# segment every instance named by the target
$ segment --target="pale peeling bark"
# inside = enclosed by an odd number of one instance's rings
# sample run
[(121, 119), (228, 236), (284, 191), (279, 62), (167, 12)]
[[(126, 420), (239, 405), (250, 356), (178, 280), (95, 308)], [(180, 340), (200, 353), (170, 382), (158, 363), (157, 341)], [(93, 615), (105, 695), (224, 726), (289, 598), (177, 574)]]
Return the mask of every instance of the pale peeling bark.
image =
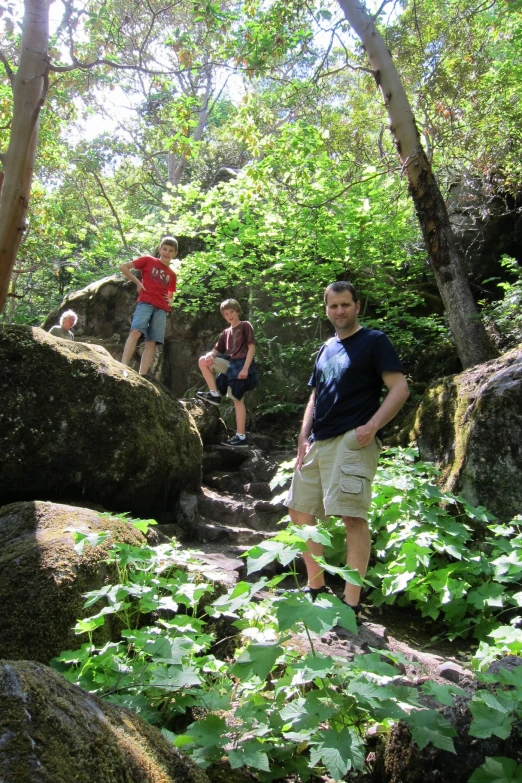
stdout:
[(498, 353), (489, 338), (479, 316), (461, 260), (457, 251), (445, 203), (421, 143), (414, 116), (401, 80), (385, 42), (361, 0), (338, 0), (346, 19), (363, 44), (378, 87), (381, 91), (391, 124), (390, 129), (394, 137), (398, 153), (409, 183), (409, 189), (422, 230), (429, 260), (447, 313), (452, 334), (463, 366), (467, 368), (496, 357)]
[[(192, 142), (200, 142), (207, 124), (211, 109), (210, 105), (210, 101), (212, 93), (213, 81), (212, 70), (207, 61), (205, 65), (205, 69), (206, 85), (204, 94), (201, 100), (198, 123), (192, 135)], [(169, 154), (168, 161), (168, 180), (172, 186), (176, 186), (180, 183), (188, 161), (187, 152), (183, 152), (178, 159), (173, 154)], [(189, 79), (190, 89), (185, 86), (184, 90), (185, 94), (193, 97), (197, 97), (197, 89), (193, 84), (191, 79)]]
[(16, 73), (10, 75), (13, 92), (14, 107), (9, 146), (3, 158), (4, 181), (0, 197), (0, 312), (4, 310), (10, 280), (16, 257), (24, 232), (37, 143), (39, 114), (46, 97), (49, 65), (47, 52), (49, 35), (49, 8), (52, 0), (25, 0), (19, 65)]

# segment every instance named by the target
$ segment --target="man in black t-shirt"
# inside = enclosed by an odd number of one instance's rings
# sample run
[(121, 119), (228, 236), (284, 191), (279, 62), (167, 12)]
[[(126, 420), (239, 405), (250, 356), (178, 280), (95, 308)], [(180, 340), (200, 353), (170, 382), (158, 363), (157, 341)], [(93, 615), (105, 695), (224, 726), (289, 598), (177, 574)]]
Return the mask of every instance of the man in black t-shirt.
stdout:
[[(306, 408), (298, 441), (298, 450), (293, 481), (286, 501), (292, 521), (299, 525), (315, 525), (316, 518), (324, 519), (328, 516), (341, 516), (345, 525), (347, 546), (347, 565), (364, 577), (370, 556), (371, 539), (367, 520), (371, 497), (371, 485), (380, 455), (382, 427), (394, 417), (410, 394), (400, 360), (391, 342), (382, 332), (361, 327), (358, 322), (360, 306), (355, 288), (348, 282), (337, 282), (327, 286), (324, 297), (327, 316), (336, 330), (336, 336), (327, 341), (319, 351), (310, 383), (312, 393)], [(309, 539), (304, 557), (308, 576), (308, 587), (304, 589), (314, 599), (320, 593), (326, 591), (323, 568), (312, 558), (323, 553), (323, 546)], [(357, 613), (360, 609), (360, 587), (347, 582), (342, 600)], [(388, 392), (382, 404), (380, 400), (383, 386), (387, 386)]]

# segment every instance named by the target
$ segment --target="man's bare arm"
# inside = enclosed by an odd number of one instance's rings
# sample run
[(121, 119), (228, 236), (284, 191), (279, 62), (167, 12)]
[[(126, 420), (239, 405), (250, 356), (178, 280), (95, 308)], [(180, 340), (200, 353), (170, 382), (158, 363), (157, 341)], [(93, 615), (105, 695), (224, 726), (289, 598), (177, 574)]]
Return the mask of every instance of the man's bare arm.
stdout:
[(295, 465), (295, 469), (300, 469), (304, 459), (310, 447), (308, 439), (312, 431), (314, 410), (315, 406), (315, 390), (314, 388), (306, 407), (298, 440), (298, 448), (297, 457)]
[(383, 381), (388, 389), (388, 393), (377, 411), (366, 424), (356, 428), (355, 433), (357, 440), (361, 446), (365, 446), (369, 444), (375, 436), (376, 432), (391, 420), (398, 412), (409, 397), (409, 389), (405, 376), (399, 372), (384, 372), (382, 375)]

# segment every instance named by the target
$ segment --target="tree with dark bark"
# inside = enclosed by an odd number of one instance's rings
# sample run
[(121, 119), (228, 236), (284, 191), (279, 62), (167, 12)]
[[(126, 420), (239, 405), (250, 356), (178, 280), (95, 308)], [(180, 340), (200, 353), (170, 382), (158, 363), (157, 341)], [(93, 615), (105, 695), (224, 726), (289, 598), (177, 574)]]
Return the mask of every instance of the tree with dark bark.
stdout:
[(390, 122), (390, 127), (402, 165), (402, 169), (408, 180), (410, 192), (422, 231), (429, 259), (447, 314), (457, 351), (464, 367), (467, 368), (496, 357), (498, 353), (481, 322), (461, 260), (457, 251), (445, 203), (430, 164), (423, 148), (413, 113), (401, 79), (387, 46), (372, 17), (361, 0), (338, 0), (345, 17), (362, 43), (369, 61), (375, 81), (382, 94)]

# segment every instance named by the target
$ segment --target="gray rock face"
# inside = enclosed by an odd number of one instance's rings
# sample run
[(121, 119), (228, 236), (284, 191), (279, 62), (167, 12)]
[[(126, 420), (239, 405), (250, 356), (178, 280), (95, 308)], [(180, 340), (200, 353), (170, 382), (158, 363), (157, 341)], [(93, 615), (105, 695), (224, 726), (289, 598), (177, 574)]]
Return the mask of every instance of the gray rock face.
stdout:
[[(117, 580), (116, 568), (105, 563), (109, 549), (115, 540), (138, 546), (145, 541), (144, 536), (126, 521), (99, 516), (98, 512), (66, 505), (36, 501), (11, 504), (0, 509), (0, 658), (31, 659), (47, 663), (62, 650), (79, 648), (83, 639), (74, 635), (73, 628), (77, 620), (90, 615), (92, 610), (84, 610), (84, 592), (101, 588), (108, 579)], [(74, 550), (73, 529), (86, 534), (107, 531), (112, 534), (104, 543), (94, 547), (86, 545), (81, 555)], [(111, 616), (107, 616), (105, 625), (96, 631), (97, 642), (101, 644), (113, 638), (118, 630)]]
[(520, 220), (520, 208), (522, 200), (522, 193), (515, 198), (502, 190), (502, 181), (496, 182), (494, 177), (482, 179), (468, 178), (451, 186), (448, 198), (448, 209), (457, 245), (472, 279), (482, 286), (484, 279), (501, 274), (499, 261), (503, 254), (518, 258), (522, 241), (522, 224)]
[(99, 783), (184, 783), (210, 783), (206, 773), (168, 743), (157, 729), (151, 726), (129, 710), (106, 702), (68, 682), (59, 674), (46, 666), (30, 661), (0, 661), (0, 737), (0, 779), (8, 783)]
[(210, 405), (198, 399), (182, 399), (180, 401), (184, 408), (189, 412), (195, 423), (204, 445), (208, 445), (221, 443), (227, 436), (227, 432), (226, 425), (220, 417), (219, 409), (215, 406)]
[(193, 421), (174, 396), (115, 361), (97, 348), (52, 337), (40, 329), (20, 326), (4, 326), (0, 330), (0, 471), (3, 480), (0, 489), (0, 503), (34, 499), (90, 501), (110, 509), (147, 517), (171, 508), (182, 490), (197, 489), (200, 480), (202, 445)]
[(471, 503), (484, 506), (504, 521), (509, 521), (522, 511), (522, 349), (515, 349), (497, 359), (436, 383), (429, 389), (419, 407), (412, 435), (417, 440), (421, 458), (437, 462), (442, 467), (445, 488), (461, 494)]

